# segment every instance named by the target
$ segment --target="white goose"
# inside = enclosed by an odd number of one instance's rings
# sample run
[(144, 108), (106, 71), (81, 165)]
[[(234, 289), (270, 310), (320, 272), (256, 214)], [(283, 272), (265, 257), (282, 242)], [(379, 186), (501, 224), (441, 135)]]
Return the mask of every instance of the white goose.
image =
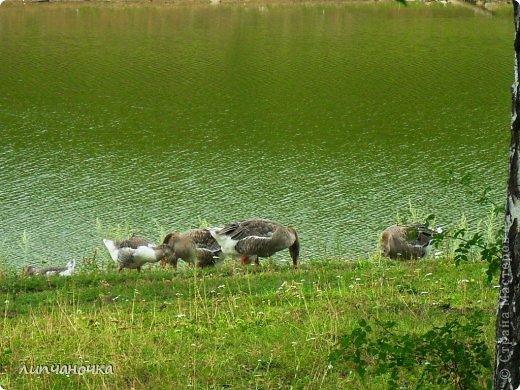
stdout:
[(127, 240), (117, 240), (103, 239), (103, 241), (110, 254), (111, 258), (118, 263), (118, 273), (124, 268), (136, 269), (140, 272), (142, 266), (146, 263), (152, 263), (157, 262), (171, 255), (171, 249), (166, 245), (162, 245), (158, 246), (148, 240), (137, 237), (133, 237)]
[(70, 276), (74, 273), (76, 264), (76, 260), (71, 260), (65, 266), (61, 267), (50, 267), (38, 269), (37, 267), (30, 266), (25, 269), (25, 274), (29, 276), (40, 275), (52, 276), (53, 275), (66, 276)]

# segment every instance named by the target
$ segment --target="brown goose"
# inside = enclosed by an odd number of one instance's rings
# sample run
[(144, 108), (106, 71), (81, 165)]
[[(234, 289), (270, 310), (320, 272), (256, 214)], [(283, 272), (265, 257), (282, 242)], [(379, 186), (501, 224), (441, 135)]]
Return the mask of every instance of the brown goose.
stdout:
[(39, 269), (32, 266), (27, 267), (24, 271), (24, 274), (28, 276), (41, 275), (52, 276), (50, 275), (68, 276), (72, 275), (74, 272), (76, 264), (75, 260), (73, 260), (68, 262), (66, 266), (62, 267), (50, 267)]
[(389, 227), (382, 232), (379, 245), (381, 254), (386, 257), (394, 259), (413, 259), (422, 258), (426, 256), (431, 248), (431, 242), (435, 234), (440, 233), (441, 229), (434, 230), (427, 228), (424, 224), (418, 223), (403, 225), (394, 225)]
[(135, 269), (140, 271), (142, 266), (148, 262), (153, 263), (171, 255), (171, 249), (165, 245), (156, 245), (150, 241), (139, 237), (133, 237), (129, 239), (117, 241), (115, 240), (103, 239), (103, 241), (110, 254), (111, 258), (118, 263), (118, 273), (124, 268)]
[(297, 266), (299, 254), (300, 244), (297, 232), (292, 226), (286, 227), (278, 222), (264, 219), (250, 219), (232, 223), (225, 225), (222, 229), (214, 228), (209, 228), (210, 232), (221, 247), (224, 254), (234, 257), (240, 257), (243, 266), (253, 260), (259, 265), (258, 257), (270, 257), (275, 253), (284, 249), (288, 248), (295, 267)]
[(208, 229), (193, 229), (182, 233), (176, 232), (169, 233), (163, 240), (163, 245), (167, 245), (171, 251), (170, 255), (162, 261), (163, 265), (168, 263), (177, 268), (178, 258), (202, 268), (214, 265), (219, 260), (223, 259), (222, 251), (217, 241), (213, 238)]

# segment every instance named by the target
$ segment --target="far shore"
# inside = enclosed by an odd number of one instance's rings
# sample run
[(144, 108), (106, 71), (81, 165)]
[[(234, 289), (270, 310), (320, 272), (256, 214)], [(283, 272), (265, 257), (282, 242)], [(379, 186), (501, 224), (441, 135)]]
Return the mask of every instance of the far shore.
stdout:
[[(208, 4), (213, 5), (239, 5), (258, 4), (303, 5), (338, 4), (359, 4), (382, 3), (389, 4), (394, 2), (400, 5), (396, 0), (290, 0), (5, 0), (1, 5), (2, 7), (11, 6), (41, 5), (50, 6), (76, 6), (80, 5), (85, 6), (137, 6), (141, 5), (168, 6), (183, 5), (183, 6)], [(408, 4), (422, 4), (429, 5), (436, 4), (461, 6), (484, 12), (511, 7), (510, 3), (505, 0), (488, 1), (478, 0), (408, 0)]]

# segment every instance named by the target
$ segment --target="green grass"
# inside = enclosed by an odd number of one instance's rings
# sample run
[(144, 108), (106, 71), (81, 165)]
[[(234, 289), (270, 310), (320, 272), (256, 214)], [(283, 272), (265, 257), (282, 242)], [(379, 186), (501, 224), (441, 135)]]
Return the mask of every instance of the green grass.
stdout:
[[(16, 275), (0, 275), (0, 385), (8, 389), (117, 388), (155, 389), (292, 388), (324, 389), (355, 388), (383, 389), (387, 387), (384, 376), (364, 382), (355, 374), (330, 365), (329, 354), (337, 348), (338, 338), (354, 328), (361, 319), (368, 321), (396, 321), (398, 330), (404, 332), (424, 332), (447, 321), (481, 310), (488, 319), (483, 336), (491, 350), (494, 344), (494, 327), (497, 290), (485, 282), (486, 263), (470, 262), (456, 266), (448, 260), (430, 260), (406, 262), (375, 259), (361, 262), (323, 261), (307, 262), (296, 270), (266, 260), (258, 271), (252, 265), (246, 272), (230, 263), (208, 270), (150, 270), (118, 273), (107, 271), (81, 273), (71, 277), (39, 277), (27, 278)], [(23, 365), (29, 366), (60, 364), (113, 364), (113, 375), (28, 375), (18, 373)], [(483, 383), (493, 374), (489, 371), (481, 378)]]

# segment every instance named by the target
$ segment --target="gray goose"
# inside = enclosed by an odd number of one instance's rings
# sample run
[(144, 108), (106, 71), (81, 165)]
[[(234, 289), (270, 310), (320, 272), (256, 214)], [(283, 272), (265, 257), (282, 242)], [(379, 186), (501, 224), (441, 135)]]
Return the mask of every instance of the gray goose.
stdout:
[(174, 268), (177, 268), (178, 258), (202, 268), (214, 265), (218, 260), (222, 260), (223, 256), (221, 248), (208, 229), (192, 229), (185, 232), (171, 232), (163, 239), (163, 245), (167, 245), (171, 251), (170, 255), (162, 261), (163, 266), (167, 263), (171, 264)]
[(265, 219), (249, 219), (238, 222), (234, 222), (226, 225), (222, 229), (214, 228), (209, 228), (210, 232), (221, 247), (225, 255), (229, 255), (236, 258), (240, 257), (243, 266), (252, 261), (259, 265), (259, 257), (271, 257), (274, 253), (288, 248), (295, 268), (298, 262), (300, 244), (297, 232), (292, 226), (286, 227), (278, 222)]
[(441, 229), (433, 230), (420, 223), (412, 223), (414, 224), (396, 225), (390, 226), (382, 232), (379, 245), (381, 254), (392, 259), (413, 259), (422, 258), (426, 256), (431, 248), (431, 243), (434, 235), (441, 232)]
[(66, 266), (60, 267), (55, 267), (57, 266), (44, 268), (39, 269), (33, 266), (27, 267), (24, 272), (26, 276), (43, 275), (50, 276), (54, 275), (65, 276), (69, 276), (73, 274), (75, 269), (76, 264), (75, 260), (70, 260)]
[(103, 239), (103, 241), (110, 254), (111, 258), (118, 264), (118, 273), (124, 268), (136, 269), (140, 272), (142, 266), (146, 263), (152, 263), (157, 262), (170, 255), (171, 252), (169, 247), (165, 245), (156, 245), (150, 241), (139, 237), (133, 237), (126, 240), (117, 240)]

